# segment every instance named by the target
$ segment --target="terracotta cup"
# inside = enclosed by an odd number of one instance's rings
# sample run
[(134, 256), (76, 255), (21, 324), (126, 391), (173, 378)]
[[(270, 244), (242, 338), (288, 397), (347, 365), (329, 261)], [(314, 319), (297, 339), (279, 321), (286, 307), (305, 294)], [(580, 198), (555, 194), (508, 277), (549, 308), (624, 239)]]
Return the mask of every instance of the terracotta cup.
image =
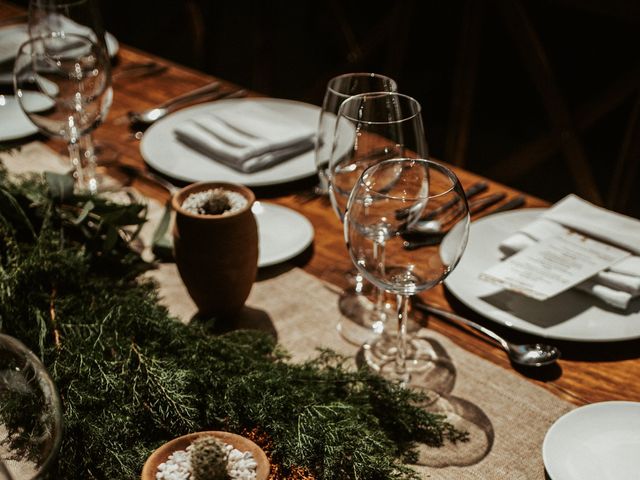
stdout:
[[(173, 232), (174, 248), (174, 257), (181, 277), (191, 297), (199, 308), (200, 314), (208, 316), (229, 316), (240, 310), (246, 301), (256, 277), (258, 254), (258, 236), (256, 220), (251, 210), (255, 197), (252, 191), (241, 185), (219, 182), (202, 182), (190, 185), (177, 192), (172, 199), (172, 206), (176, 214)], [(237, 192), (246, 197), (247, 205), (237, 212), (218, 215), (203, 215), (193, 213), (182, 208), (183, 201), (191, 194), (217, 188)]]

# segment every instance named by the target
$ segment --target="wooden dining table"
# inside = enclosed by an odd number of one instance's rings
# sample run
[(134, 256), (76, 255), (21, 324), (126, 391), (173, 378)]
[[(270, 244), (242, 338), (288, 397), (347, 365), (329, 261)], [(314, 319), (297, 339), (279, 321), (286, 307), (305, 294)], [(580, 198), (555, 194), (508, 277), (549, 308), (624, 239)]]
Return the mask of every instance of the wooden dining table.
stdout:
[[(118, 162), (130, 165), (142, 170), (150, 170), (140, 154), (140, 135), (127, 118), (128, 111), (140, 111), (216, 80), (222, 81), (223, 89), (234, 91), (242, 87), (237, 85), (125, 45), (121, 43), (119, 51), (113, 62), (113, 102), (107, 120), (93, 133), (96, 141), (113, 145), (119, 155)], [(609, 400), (640, 401), (640, 340), (600, 343), (556, 341), (550, 340), (562, 350), (562, 357), (556, 365), (539, 369), (517, 369), (518, 374), (572, 403), (578, 405)], [(254, 189), (257, 198), (283, 205), (301, 213), (311, 221), (315, 230), (314, 244), (291, 262), (316, 277), (340, 287), (346, 287), (348, 281), (343, 273), (352, 267), (344, 242), (341, 223), (334, 213), (326, 196), (314, 195), (315, 177), (291, 183)], [(459, 346), (506, 369), (515, 369), (501, 349), (479, 337), (435, 317), (429, 317), (428, 327), (448, 337)], [(540, 341), (540, 339), (499, 325), (468, 309), (453, 297), (442, 284), (423, 294), (426, 301), (472, 319), (493, 329), (511, 341), (525, 343)], [(506, 192), (506, 201), (523, 192), (460, 168), (452, 167), (465, 187), (484, 179), (489, 185), (489, 192)], [(154, 181), (134, 174), (133, 184), (144, 194), (162, 201), (168, 199), (170, 193)], [(25, 14), (21, 8), (0, 1), (0, 23), (6, 23)], [(152, 61), (163, 67), (150, 75), (137, 74), (130, 68)], [(548, 202), (525, 193), (527, 208), (549, 206)], [(64, 151), (65, 146), (53, 139), (39, 138), (55, 150)], [(116, 176), (121, 175), (120, 168), (114, 167), (108, 171)], [(248, 96), (262, 96), (257, 92), (248, 92)]]

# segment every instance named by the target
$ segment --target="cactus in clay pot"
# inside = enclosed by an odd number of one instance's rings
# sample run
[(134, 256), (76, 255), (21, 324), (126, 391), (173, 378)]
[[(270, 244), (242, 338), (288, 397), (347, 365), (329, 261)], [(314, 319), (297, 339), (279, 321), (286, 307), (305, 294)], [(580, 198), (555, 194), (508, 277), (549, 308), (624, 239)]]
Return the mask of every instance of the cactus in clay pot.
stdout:
[(228, 480), (229, 476), (227, 470), (228, 454), (225, 445), (212, 436), (206, 436), (198, 439), (192, 443), (191, 450), (191, 468), (193, 480)]

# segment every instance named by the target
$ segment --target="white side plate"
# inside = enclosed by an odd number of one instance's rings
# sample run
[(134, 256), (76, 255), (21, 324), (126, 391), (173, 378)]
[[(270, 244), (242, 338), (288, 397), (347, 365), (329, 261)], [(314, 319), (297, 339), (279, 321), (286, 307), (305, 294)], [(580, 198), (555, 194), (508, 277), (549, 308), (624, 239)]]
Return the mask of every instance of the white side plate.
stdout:
[(578, 408), (564, 415), (553, 424), (546, 434), (542, 449), (544, 465), (550, 477), (554, 480), (637, 480), (640, 476), (640, 403), (632, 402), (613, 401), (592, 404)]
[(301, 253), (310, 245), (314, 237), (314, 229), (308, 219), (299, 213), (286, 207), (274, 204), (256, 201), (251, 209), (257, 219), (259, 238), (259, 252), (258, 267), (265, 267), (277, 264), (292, 258)]
[[(38, 129), (29, 119), (22, 110), (17, 99), (12, 95), (0, 95), (0, 126), (0, 141), (7, 141), (17, 139), (37, 133)], [(53, 106), (54, 102), (46, 96), (41, 94), (27, 92), (25, 97), (33, 111), (43, 111)]]

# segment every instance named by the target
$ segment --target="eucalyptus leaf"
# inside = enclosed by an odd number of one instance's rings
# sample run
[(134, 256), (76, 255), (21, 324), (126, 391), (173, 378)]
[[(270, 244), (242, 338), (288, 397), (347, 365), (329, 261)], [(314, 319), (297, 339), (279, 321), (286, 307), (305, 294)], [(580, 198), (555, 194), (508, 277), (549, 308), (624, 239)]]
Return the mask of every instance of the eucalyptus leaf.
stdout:
[(75, 183), (73, 177), (69, 174), (63, 174), (47, 171), (44, 174), (46, 182), (48, 186), (51, 197), (52, 198), (60, 202), (66, 201), (70, 199), (74, 196), (74, 189)]
[(94, 203), (90, 200), (84, 204), (84, 205), (80, 213), (77, 218), (72, 222), (76, 225), (78, 225), (85, 221), (90, 212), (95, 208), (95, 207)]

